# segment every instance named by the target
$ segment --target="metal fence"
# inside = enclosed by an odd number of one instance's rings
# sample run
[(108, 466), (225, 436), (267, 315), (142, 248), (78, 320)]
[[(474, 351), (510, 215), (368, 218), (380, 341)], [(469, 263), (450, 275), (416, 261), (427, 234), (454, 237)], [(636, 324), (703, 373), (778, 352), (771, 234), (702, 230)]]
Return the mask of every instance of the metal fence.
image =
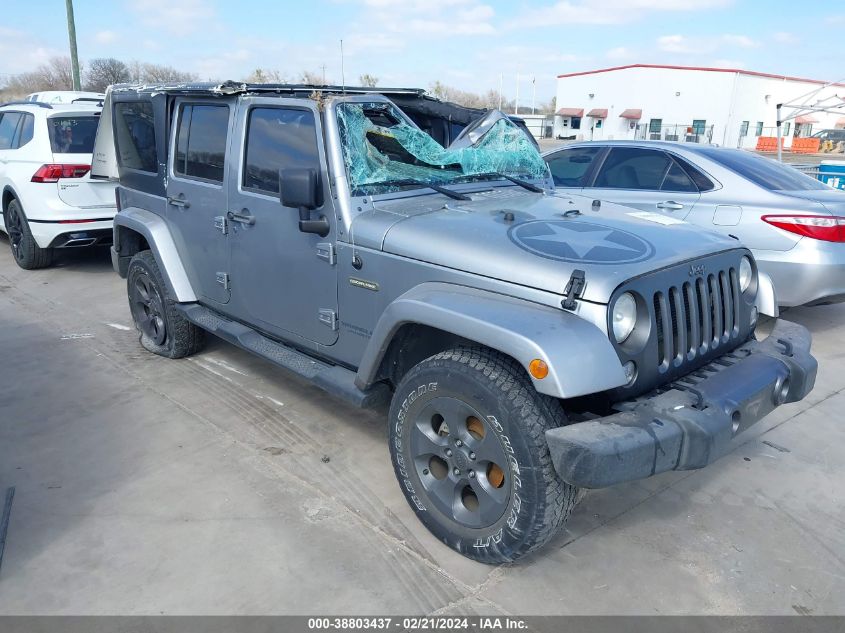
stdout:
[(662, 124), (659, 126), (655, 126), (648, 123), (642, 123), (637, 125), (635, 138), (639, 140), (658, 140), (693, 143), (711, 143), (714, 130), (714, 125), (698, 126), (691, 124)]

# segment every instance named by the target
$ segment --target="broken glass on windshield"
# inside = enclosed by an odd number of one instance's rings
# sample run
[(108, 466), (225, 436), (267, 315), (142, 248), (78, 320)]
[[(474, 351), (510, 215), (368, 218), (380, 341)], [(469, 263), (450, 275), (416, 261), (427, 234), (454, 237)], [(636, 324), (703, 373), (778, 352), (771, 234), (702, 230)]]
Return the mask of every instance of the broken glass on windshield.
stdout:
[(339, 103), (337, 110), (339, 128), (351, 195), (362, 195), (395, 191), (407, 186), (431, 184), (445, 185), (500, 174), (523, 179), (546, 178), (547, 167), (535, 146), (525, 133), (504, 115), (494, 111), (485, 115), (479, 125), (471, 126), (470, 134), (462, 134), (448, 148), (444, 148), (428, 134), (410, 123), (392, 103)]

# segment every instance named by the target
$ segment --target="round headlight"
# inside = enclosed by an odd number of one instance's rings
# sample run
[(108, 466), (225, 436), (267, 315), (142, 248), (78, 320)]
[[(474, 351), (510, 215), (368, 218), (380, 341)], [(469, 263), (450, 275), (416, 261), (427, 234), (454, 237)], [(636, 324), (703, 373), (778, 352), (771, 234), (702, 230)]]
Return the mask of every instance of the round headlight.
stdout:
[(637, 313), (636, 302), (632, 294), (626, 292), (619, 296), (612, 308), (612, 327), (614, 336), (617, 343), (622, 343), (629, 337), (635, 326)]
[(753, 269), (751, 261), (748, 256), (743, 256), (740, 263), (739, 270), (739, 283), (741, 292), (745, 292), (750, 285), (753, 275)]

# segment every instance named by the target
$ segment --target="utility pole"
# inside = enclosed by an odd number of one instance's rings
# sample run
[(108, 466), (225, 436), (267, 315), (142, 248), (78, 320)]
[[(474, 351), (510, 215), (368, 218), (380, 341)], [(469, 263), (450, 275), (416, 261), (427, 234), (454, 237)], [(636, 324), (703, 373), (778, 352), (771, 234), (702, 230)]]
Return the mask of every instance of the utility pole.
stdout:
[(322, 72), (322, 81), (323, 85), (326, 85), (326, 65), (325, 63), (321, 66)]
[(498, 108), (501, 112), (502, 107), (502, 103), (503, 95), (502, 97), (503, 85), (503, 75), (504, 74), (500, 73), (499, 80), (499, 87), (498, 104)]
[(536, 92), (536, 91), (536, 76), (532, 77), (532, 103), (531, 110), (532, 116), (535, 112)]
[(516, 81), (516, 92), (515, 105), (514, 114), (518, 115), (519, 101), (520, 74), (517, 72)]
[(72, 82), (73, 84), (72, 89), (79, 92), (81, 89), (80, 74), (77, 49), (75, 26), (72, 0), (66, 0), (66, 5), (68, 29), (69, 41), (71, 60)]

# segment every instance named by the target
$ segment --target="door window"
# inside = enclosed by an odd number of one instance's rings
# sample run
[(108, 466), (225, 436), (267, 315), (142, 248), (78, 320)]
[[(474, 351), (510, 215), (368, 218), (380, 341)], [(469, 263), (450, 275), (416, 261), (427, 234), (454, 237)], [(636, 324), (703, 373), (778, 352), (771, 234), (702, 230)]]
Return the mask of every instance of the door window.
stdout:
[(562, 187), (580, 187), (587, 186), (587, 179), (590, 168), (600, 151), (600, 147), (581, 147), (563, 150), (547, 161), (555, 184)]
[(670, 157), (663, 152), (639, 148), (628, 148), (616, 147), (612, 148), (597, 177), (594, 186), (605, 188), (652, 190), (660, 190), (665, 175), (670, 166)]
[(314, 114), (311, 110), (290, 108), (258, 107), (250, 110), (247, 126), (247, 137), (242, 182), (244, 189), (275, 195), (279, 195), (279, 169), (289, 167), (319, 167), (319, 158)]
[(13, 139), (21, 117), (21, 113), (15, 112), (8, 112), (0, 114), (0, 150), (11, 149), (13, 144)]
[(186, 104), (182, 106), (177, 136), (176, 159), (173, 170), (176, 174), (214, 182), (222, 183), (224, 176), (226, 145), (229, 117), (229, 107), (224, 105)]

